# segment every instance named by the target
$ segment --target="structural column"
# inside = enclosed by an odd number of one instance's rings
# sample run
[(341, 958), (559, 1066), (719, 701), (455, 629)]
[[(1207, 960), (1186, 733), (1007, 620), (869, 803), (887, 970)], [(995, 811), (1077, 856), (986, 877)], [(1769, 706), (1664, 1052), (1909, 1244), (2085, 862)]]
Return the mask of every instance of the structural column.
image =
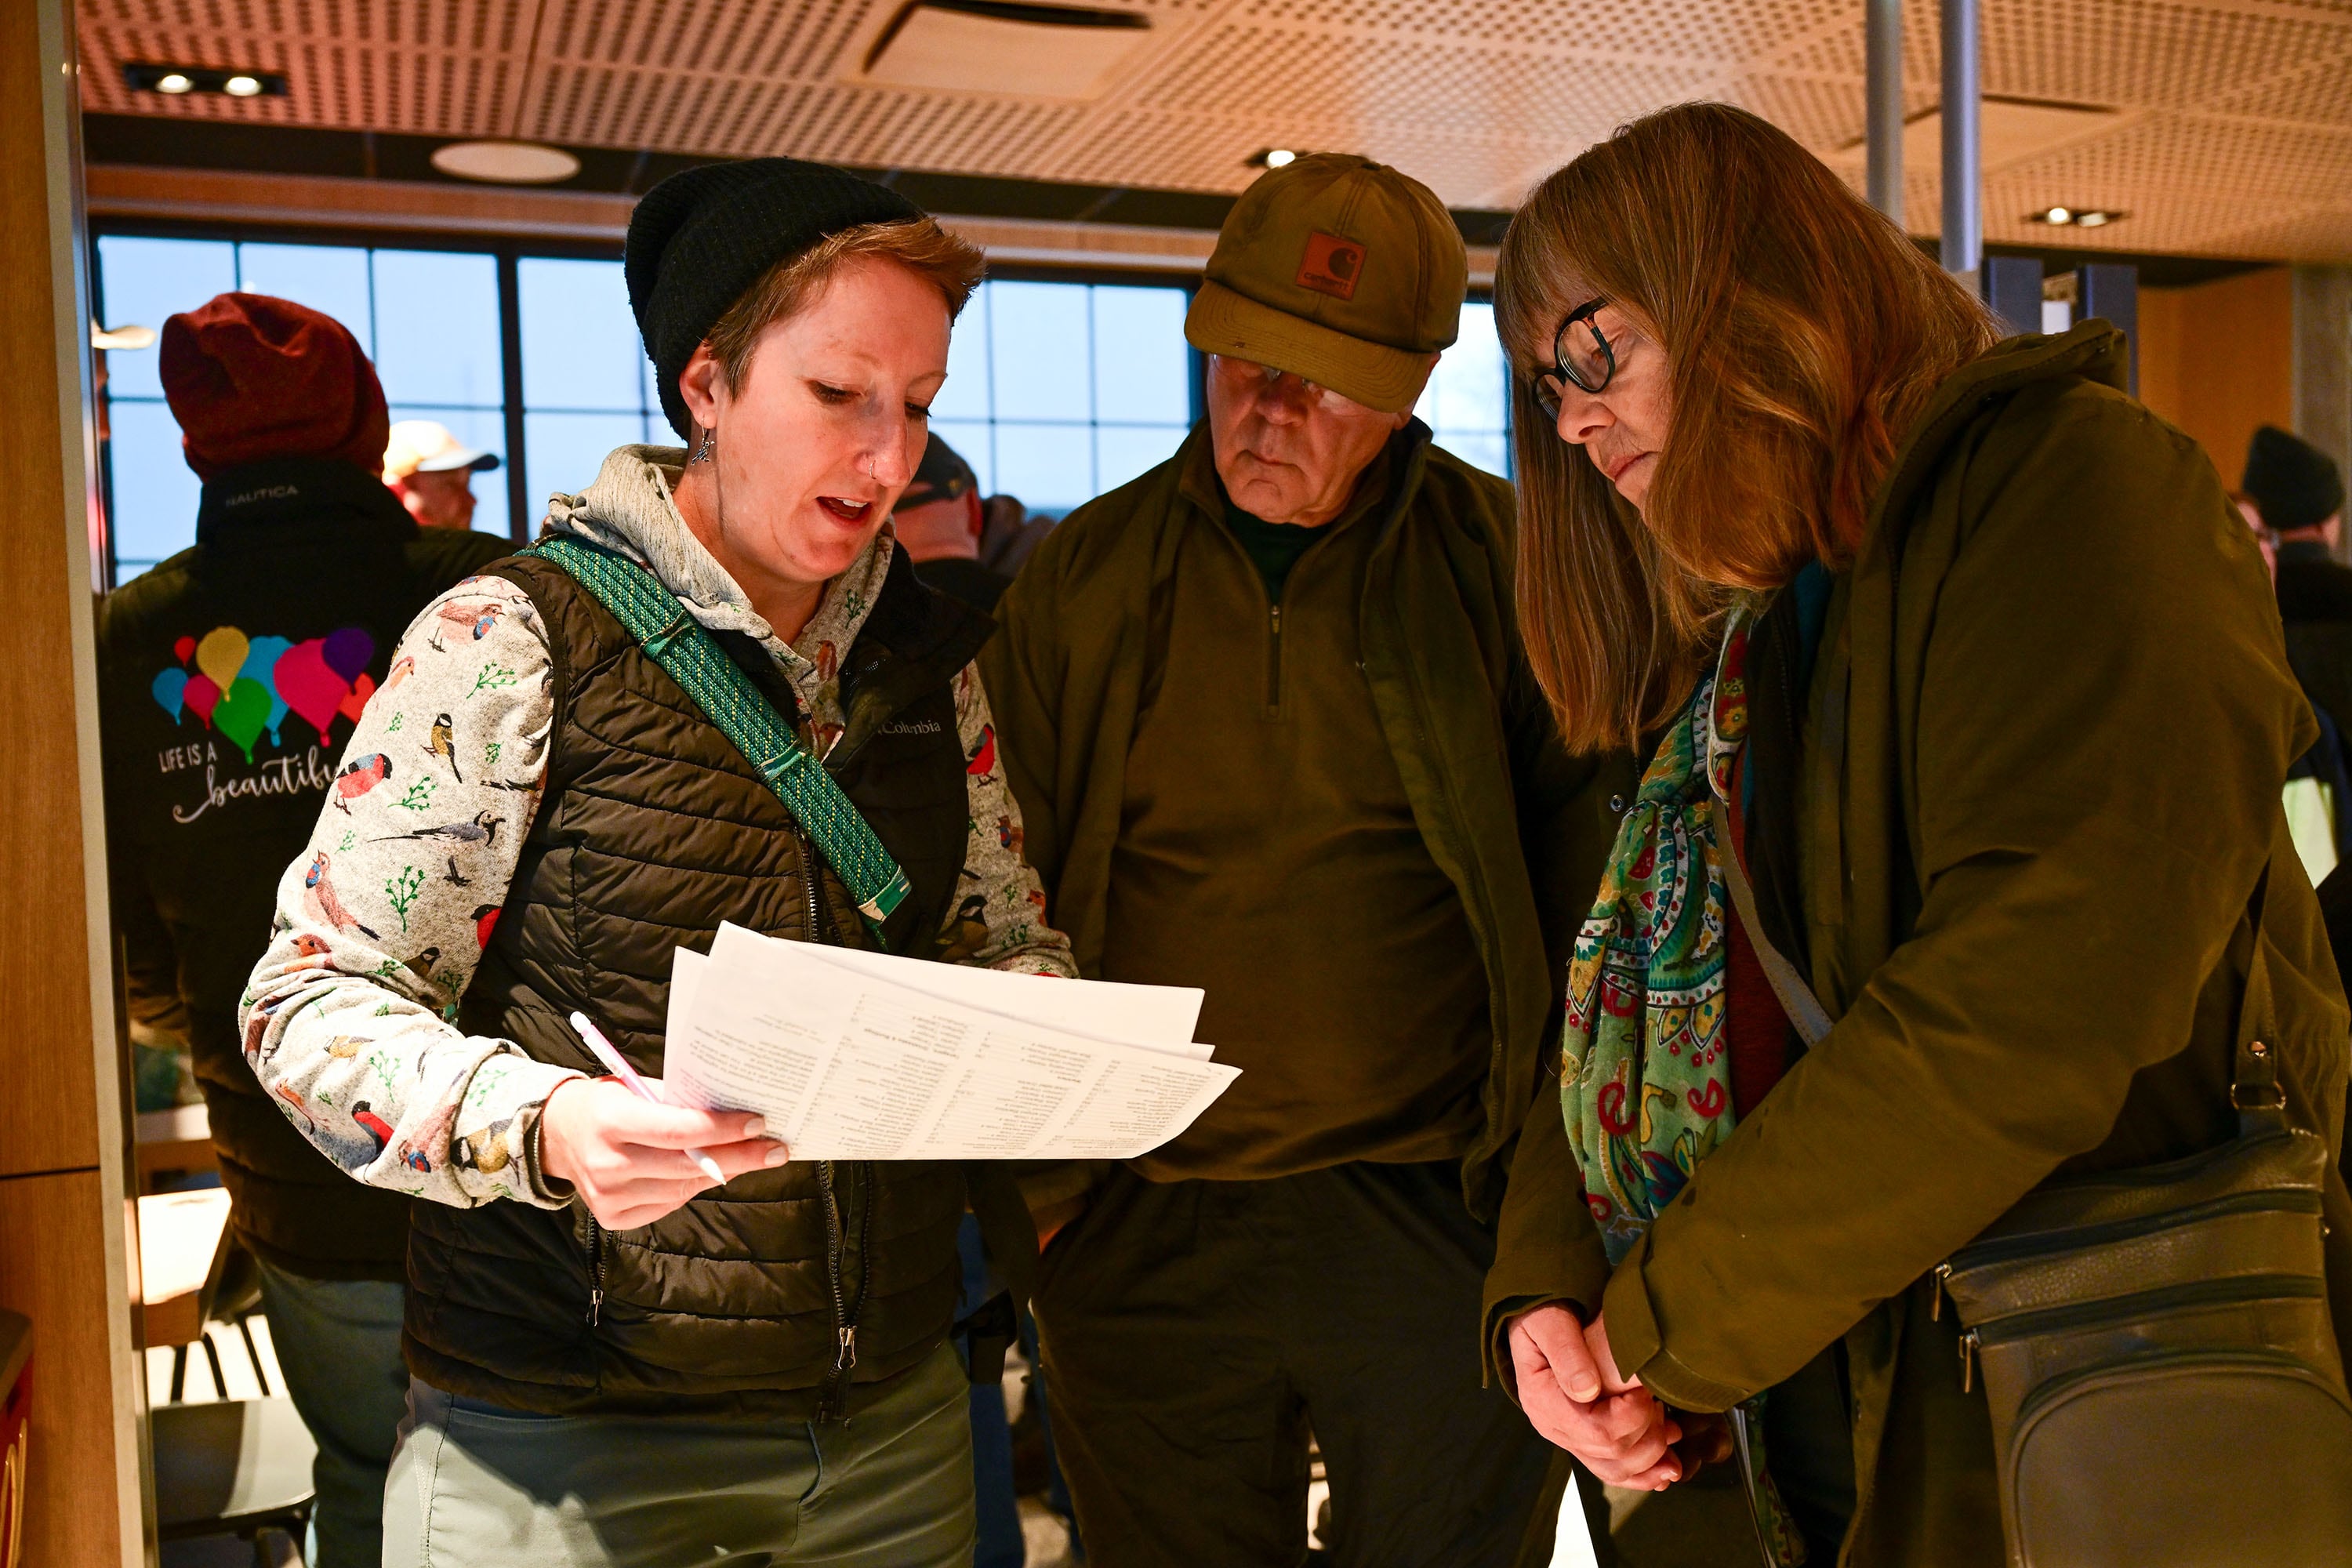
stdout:
[[(2296, 267), (2292, 275), (2292, 353), (2294, 431), (2334, 458), (2340, 467), (2352, 470), (2352, 267)], [(2346, 545), (2338, 544), (2339, 558), (2346, 554)]]
[(75, 42), (71, 0), (15, 0), (0, 9), (0, 435), (10, 459), (0, 496), (0, 733), (7, 736), (7, 791), (0, 805), (0, 1304), (32, 1320), (32, 1420), (21, 1561), (31, 1565), (135, 1564), (145, 1560), (139, 1374), (129, 1300), (129, 1203), (106, 908), (91, 607), (95, 516)]
[(1903, 0), (1866, 0), (1866, 186), (1869, 202), (1899, 228), (1905, 226), (1905, 181), (1904, 160), (1905, 100), (1903, 45)]
[(1946, 270), (1964, 279), (1974, 292), (1982, 258), (1980, 128), (1980, 36), (1978, 0), (1942, 0), (1940, 34), (1941, 50), (1942, 219), (1941, 262)]

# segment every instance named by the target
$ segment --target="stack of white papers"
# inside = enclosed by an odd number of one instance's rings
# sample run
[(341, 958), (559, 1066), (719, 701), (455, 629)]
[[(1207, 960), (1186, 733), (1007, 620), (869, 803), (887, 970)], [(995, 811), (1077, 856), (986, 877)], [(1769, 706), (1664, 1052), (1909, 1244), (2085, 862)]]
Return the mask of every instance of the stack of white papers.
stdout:
[(1181, 1133), (1240, 1074), (1192, 1039), (1203, 994), (1197, 989), (1076, 981), (992, 971), (772, 939), (730, 924), (721, 927), (709, 957), (680, 948), (675, 955), (664, 1072), (666, 1094), (681, 1103), (759, 1111), (797, 1160), (1132, 1159)]

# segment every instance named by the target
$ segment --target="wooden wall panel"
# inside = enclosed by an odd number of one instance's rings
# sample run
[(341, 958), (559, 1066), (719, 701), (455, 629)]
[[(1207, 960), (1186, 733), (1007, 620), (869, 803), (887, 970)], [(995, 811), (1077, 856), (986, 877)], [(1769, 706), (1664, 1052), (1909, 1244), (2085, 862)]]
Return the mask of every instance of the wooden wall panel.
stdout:
[(8, 0), (0, 5), (0, 446), (8, 455), (0, 503), (0, 730), (9, 740), (5, 795), (0, 796), (0, 1303), (32, 1319), (36, 1384), (22, 1561), (40, 1568), (138, 1563), (146, 1556), (138, 1376), (131, 1320), (121, 1082), (109, 980), (91, 609), (90, 421), (73, 0)]
[(9, 453), (8, 481), (0, 490), (0, 639), (5, 639), (5, 677), (0, 677), (0, 733), (8, 737), (8, 783), (0, 813), (0, 1173), (95, 1166), (97, 1122), (88, 1114), (59, 1114), (60, 1107), (89, 1107), (94, 1100), (90, 990), (85, 951), (84, 851), (76, 718), (73, 611), (71, 563), (59, 500), (65, 493), (50, 226), (39, 220), (49, 205), (38, 26), (41, 6), (19, 2), (0, 6), (0, 210), (10, 217), (0, 228), (0, 425)]
[(2288, 268), (2274, 267), (2191, 288), (2140, 290), (2141, 398), (2149, 407), (2200, 442), (2229, 488), (2236, 488), (2252, 435), (2262, 424), (2294, 427), (2294, 313), (2292, 274)]
[(106, 1416), (117, 1399), (109, 1303), (121, 1281), (110, 1279), (106, 1261), (122, 1231), (121, 1204), (116, 1200), (110, 1221), (100, 1172), (0, 1178), (0, 1305), (32, 1319), (34, 1389), (28, 1491), (23, 1521), (26, 1567), (119, 1563), (124, 1560), (117, 1486), (116, 1426)]

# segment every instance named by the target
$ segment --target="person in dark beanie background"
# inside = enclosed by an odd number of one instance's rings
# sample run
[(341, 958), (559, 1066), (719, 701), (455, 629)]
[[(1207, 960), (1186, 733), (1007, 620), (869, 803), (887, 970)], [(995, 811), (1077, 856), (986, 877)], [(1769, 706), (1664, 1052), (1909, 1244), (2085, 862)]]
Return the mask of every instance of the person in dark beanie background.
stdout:
[(2251, 441), (2240, 489), (2274, 546), (2277, 599), (2291, 662), (2310, 700), (2333, 718), (2352, 718), (2352, 568), (2337, 561), (2347, 487), (2336, 461), (2316, 447), (2284, 430), (2267, 426), (2259, 428)]
[[(968, 1373), (952, 1348), (960, 1220), (977, 1211), (1008, 1274), (1036, 1256), (1035, 1236), (1010, 1178), (965, 1163), (797, 1161), (752, 1115), (646, 1103), (602, 1071), (566, 1020), (584, 1013), (657, 1085), (675, 950), (708, 951), (722, 921), (779, 937), (1066, 977), (1076, 971), (1028, 868), (974, 658), (990, 623), (919, 582), (887, 523), (920, 458), (956, 314), (979, 279), (981, 255), (898, 195), (835, 168), (763, 158), (674, 175), (637, 204), (625, 251), (631, 299), (678, 447), (620, 447), (579, 493), (555, 495), (539, 542), (427, 607), (396, 649), (401, 679), (367, 704), (341, 769), (362, 780), (380, 756), (432, 794), (423, 816), (383, 785), (330, 805), (279, 881), (278, 936), (253, 973), (244, 1016), (256, 1072), (319, 1149), (368, 1186), (414, 1192), (405, 1327), (411, 1413), (384, 1490), (385, 1568), (669, 1568), (696, 1561), (811, 1568), (969, 1568), (975, 1547)], [(756, 766), (710, 716), (749, 709), (769, 723)], [(632, 628), (610, 606), (620, 584), (665, 618)], [(840, 853), (839, 827), (861, 821), (882, 853)], [(713, 689), (699, 673), (730, 659), (744, 683)], [(724, 1186), (699, 1174), (687, 1150), (706, 1150)], [(710, 662), (669, 659), (681, 640)]]
[(372, 768), (407, 779), (409, 759), (380, 760), (338, 781), (331, 764), (368, 694), (388, 679), (392, 647), (425, 603), (509, 547), (483, 534), (422, 533), (377, 477), (389, 427), (383, 391), (357, 341), (335, 320), (284, 300), (233, 292), (165, 322), (159, 369), (189, 465), (204, 481), (194, 545), (109, 595), (97, 617), (112, 900), (133, 1004), (183, 1007), (238, 1243), (257, 1258), (274, 1346), (290, 1394), (318, 1443), (310, 1562), (317, 1568), (373, 1568), (380, 1560), (381, 1495), (407, 1386), (398, 1342), (409, 1198), (354, 1185), (292, 1129), (247, 1066), (236, 1019), (243, 984), (268, 942), (278, 871), (304, 841), (324, 802), (345, 797)]

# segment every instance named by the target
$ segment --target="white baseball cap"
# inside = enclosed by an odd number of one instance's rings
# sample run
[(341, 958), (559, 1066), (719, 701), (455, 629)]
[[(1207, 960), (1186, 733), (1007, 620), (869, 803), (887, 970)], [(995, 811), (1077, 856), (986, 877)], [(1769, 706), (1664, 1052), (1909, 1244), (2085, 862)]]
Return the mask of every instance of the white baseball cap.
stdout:
[(501, 460), (496, 454), (462, 446), (445, 426), (430, 420), (404, 420), (391, 425), (383, 476), (386, 482), (404, 479), (415, 472), (480, 471), (499, 468)]

